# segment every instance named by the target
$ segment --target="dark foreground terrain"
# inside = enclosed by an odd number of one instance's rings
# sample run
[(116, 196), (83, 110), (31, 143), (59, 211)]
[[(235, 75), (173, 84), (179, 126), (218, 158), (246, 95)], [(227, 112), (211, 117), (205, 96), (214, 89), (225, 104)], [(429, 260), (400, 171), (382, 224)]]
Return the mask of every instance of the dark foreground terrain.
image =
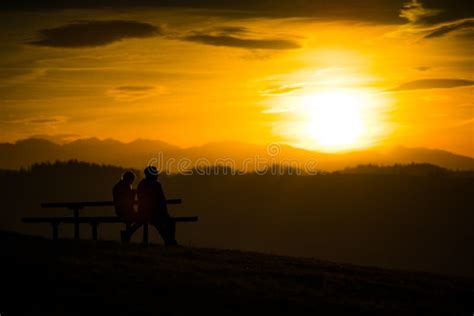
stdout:
[(401, 271), (346, 265), (312, 259), (303, 259), (246, 252), (191, 248), (166, 248), (156, 245), (146, 247), (136, 244), (124, 245), (114, 242), (101, 242), (62, 240), (57, 242), (37, 237), (32, 237), (6, 232), (0, 232), (2, 299), (0, 309), (1, 315), (88, 315), (92, 314), (113, 315), (153, 314), (158, 315), (187, 314), (191, 315), (212, 314), (228, 315), (248, 313), (266, 315), (282, 314), (355, 315), (365, 314), (382, 315), (472, 315), (474, 308), (474, 279), (405, 271)]
[[(363, 266), (375, 266), (395, 269), (428, 271), (434, 273), (474, 277), (474, 253), (471, 248), (474, 243), (474, 173), (451, 171), (428, 165), (367, 166), (341, 172), (311, 176), (245, 174), (240, 176), (222, 175), (182, 175), (162, 176), (161, 181), (168, 198), (183, 198), (183, 205), (170, 206), (169, 212), (174, 216), (199, 216), (199, 223), (178, 224), (178, 238), (184, 245), (210, 248), (227, 248), (300, 257), (316, 257), (338, 262), (348, 262)], [(0, 230), (16, 231), (32, 235), (51, 236), (51, 226), (46, 224), (40, 225), (25, 224), (20, 220), (24, 217), (51, 216), (71, 216), (68, 209), (45, 209), (40, 207), (41, 202), (88, 201), (112, 200), (111, 189), (125, 170), (119, 167), (95, 165), (72, 161), (34, 165), (30, 169), (0, 172)], [(118, 240), (120, 225), (100, 225), (99, 239)], [(115, 214), (112, 207), (102, 208), (87, 208), (81, 211), (81, 216), (111, 216)], [(61, 225), (60, 236), (72, 237), (72, 225)], [(90, 238), (90, 226), (82, 225), (81, 237)], [(149, 237), (156, 242), (158, 236), (154, 231)]]

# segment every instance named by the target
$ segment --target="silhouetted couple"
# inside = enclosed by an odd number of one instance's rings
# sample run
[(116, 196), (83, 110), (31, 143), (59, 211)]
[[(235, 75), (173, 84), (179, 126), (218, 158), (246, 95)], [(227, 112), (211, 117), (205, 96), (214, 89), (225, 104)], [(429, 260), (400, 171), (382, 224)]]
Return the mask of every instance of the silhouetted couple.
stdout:
[[(113, 194), (115, 209), (118, 216), (129, 222), (133, 222), (133, 225), (128, 225), (126, 230), (121, 231), (121, 238), (123, 242), (128, 242), (135, 231), (139, 229), (144, 223), (149, 223), (157, 229), (166, 245), (177, 245), (175, 238), (175, 223), (170, 216), (167, 210), (167, 206), (165, 196), (161, 185), (158, 181), (158, 171), (155, 167), (151, 166), (144, 169), (145, 179), (141, 180), (136, 191), (132, 186), (135, 179), (135, 174), (130, 171), (124, 173), (121, 180), (113, 187)], [(138, 199), (138, 212), (134, 209), (135, 195)]]

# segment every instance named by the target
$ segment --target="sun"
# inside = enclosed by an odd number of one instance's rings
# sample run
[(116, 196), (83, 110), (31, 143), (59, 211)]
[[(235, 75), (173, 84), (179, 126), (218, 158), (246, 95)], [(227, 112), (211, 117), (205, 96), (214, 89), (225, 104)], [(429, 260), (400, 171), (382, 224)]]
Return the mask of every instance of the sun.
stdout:
[(283, 99), (272, 110), (281, 115), (282, 119), (276, 126), (276, 132), (286, 138), (290, 144), (297, 147), (325, 152), (337, 152), (368, 148), (381, 141), (390, 129), (383, 116), (389, 102), (381, 93), (365, 89), (350, 89), (337, 88), (314, 91), (306, 91), (302, 94)]
[(327, 151), (335, 151), (349, 148), (355, 146), (364, 134), (366, 127), (364, 123), (363, 112), (364, 103), (361, 95), (353, 92), (340, 90), (338, 91), (326, 91), (313, 95), (304, 97), (301, 111), (307, 116), (307, 122), (303, 128), (305, 133), (309, 140), (314, 142), (318, 147)]
[(265, 112), (275, 116), (273, 131), (284, 142), (295, 147), (323, 152), (343, 152), (383, 146), (392, 137), (395, 129), (392, 119), (394, 102), (390, 96), (376, 87), (345, 87), (326, 84), (319, 87), (306, 87), (295, 93), (275, 97)]

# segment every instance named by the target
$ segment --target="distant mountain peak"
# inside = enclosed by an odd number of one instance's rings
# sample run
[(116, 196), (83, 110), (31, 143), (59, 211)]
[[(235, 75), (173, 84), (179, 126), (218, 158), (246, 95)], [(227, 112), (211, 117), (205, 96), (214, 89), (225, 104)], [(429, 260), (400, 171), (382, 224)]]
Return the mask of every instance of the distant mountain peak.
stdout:
[(19, 140), (14, 143), (13, 145), (23, 146), (34, 145), (36, 146), (41, 145), (51, 146), (52, 145), (57, 145), (57, 144), (49, 140), (47, 140), (42, 138), (38, 138), (32, 137), (33, 138), (28, 138)]
[[(219, 158), (232, 159), (238, 167), (244, 159), (267, 156), (269, 154), (267, 144), (252, 144), (236, 141), (224, 141), (207, 143), (199, 146), (181, 148), (162, 141), (139, 138), (127, 143), (110, 138), (102, 139), (92, 137), (79, 139), (63, 144), (57, 144), (49, 140), (38, 138), (31, 138), (20, 140), (13, 144), (0, 144), (0, 168), (13, 169), (39, 162), (74, 159), (90, 162), (128, 167), (141, 168), (162, 153), (164, 158), (177, 160), (184, 158), (195, 161), (201, 158), (208, 158), (211, 164), (214, 160)], [(369, 149), (342, 153), (323, 153), (301, 149), (284, 144), (280, 144), (280, 149), (274, 158), (297, 160), (303, 164), (310, 160), (316, 160), (318, 170), (331, 171), (338, 170), (363, 164), (390, 165), (394, 164), (427, 163), (450, 169), (474, 170), (474, 158), (468, 157), (438, 149), (414, 148), (403, 146), (395, 146), (390, 149), (386, 148)]]

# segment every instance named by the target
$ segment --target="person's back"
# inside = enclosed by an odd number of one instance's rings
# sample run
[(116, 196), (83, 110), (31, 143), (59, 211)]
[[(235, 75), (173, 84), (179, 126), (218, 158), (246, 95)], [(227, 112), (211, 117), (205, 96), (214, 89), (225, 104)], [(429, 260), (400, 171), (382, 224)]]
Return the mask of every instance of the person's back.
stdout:
[(145, 178), (139, 184), (137, 188), (138, 204), (138, 211), (141, 217), (149, 221), (157, 229), (164, 241), (165, 245), (177, 245), (175, 238), (175, 223), (168, 213), (167, 209), (165, 196), (160, 183), (158, 181), (158, 171), (155, 167), (151, 166), (145, 169)]
[(124, 218), (129, 218), (135, 215), (134, 205), (136, 192), (132, 188), (132, 184), (136, 176), (131, 172), (126, 172), (122, 177), (122, 179), (114, 186), (112, 191), (115, 209), (117, 216)]
[(148, 178), (144, 178), (139, 184), (137, 188), (138, 205), (138, 210), (139, 214), (145, 218), (152, 219), (159, 219), (168, 216), (165, 197), (162, 188), (161, 184), (156, 179)]

